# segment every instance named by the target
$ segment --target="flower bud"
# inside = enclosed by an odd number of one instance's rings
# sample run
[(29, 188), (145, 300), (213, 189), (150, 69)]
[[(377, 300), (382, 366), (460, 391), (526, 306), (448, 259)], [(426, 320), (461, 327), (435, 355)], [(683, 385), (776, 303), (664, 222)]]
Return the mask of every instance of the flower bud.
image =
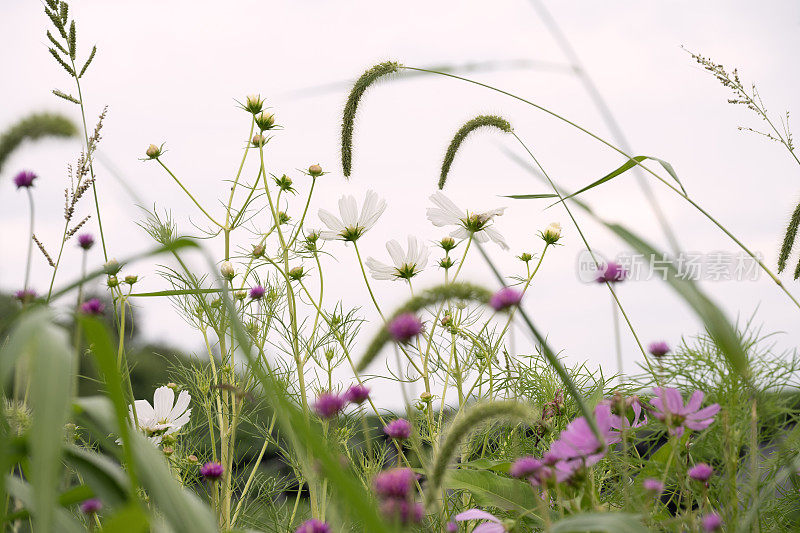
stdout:
[(448, 256), (445, 257), (439, 261), (439, 266), (442, 268), (446, 270), (454, 266), (455, 262)]
[(455, 240), (451, 237), (448, 236), (441, 239), (439, 244), (444, 251), (448, 252), (454, 249), (456, 246)]
[(259, 134), (257, 134), (253, 136), (252, 141), (252, 145), (255, 147), (262, 147), (266, 143), (266, 139), (263, 135)]
[(170, 382), (166, 384), (166, 386), (174, 391), (178, 389), (179, 387), (176, 383), (172, 382)]
[(245, 110), (255, 115), (262, 112), (264, 102), (260, 95), (256, 94), (251, 94), (246, 97), (246, 102), (244, 106), (243, 106)]
[(293, 183), (292, 179), (288, 177), (288, 176), (284, 174), (279, 178), (275, 178), (274, 180), (279, 189), (285, 192), (293, 192), (294, 190), (292, 187)]
[(431, 393), (427, 391), (423, 391), (419, 396), (421, 401), (426, 403), (430, 403), (432, 400), (432, 395)]
[(132, 286), (133, 285), (138, 282), (138, 276), (136, 275), (126, 275), (124, 278), (124, 282)]
[(174, 450), (172, 447), (168, 446), (164, 446), (162, 449), (162, 453), (166, 456), (168, 457), (174, 454)]
[(103, 269), (106, 274), (110, 276), (116, 275), (121, 269), (121, 266), (117, 260), (112, 258), (107, 262), (103, 265)]
[(562, 229), (560, 223), (555, 222), (548, 225), (545, 230), (541, 234), (541, 236), (546, 243), (550, 245), (555, 244), (561, 237)]
[(119, 286), (119, 282), (116, 276), (112, 275), (107, 277), (107, 286), (110, 288), (114, 288), (118, 286)]
[(187, 457), (187, 461), (193, 464), (196, 464), (198, 461), (198, 459), (196, 455), (192, 454)]
[(161, 148), (153, 144), (150, 144), (145, 153), (150, 159), (156, 159), (160, 156), (162, 151)]
[(275, 124), (275, 119), (274, 115), (270, 113), (262, 112), (261, 114), (256, 116), (255, 119), (256, 124), (262, 132), (273, 128)]
[(214, 308), (220, 308), (222, 305), (222, 300), (219, 298), (215, 298), (210, 304), (211, 307)]
[(308, 167), (308, 174), (315, 178), (321, 176), (323, 173), (322, 167), (318, 164), (314, 164)]
[(288, 214), (282, 211), (278, 211), (277, 213), (278, 223), (280, 225), (286, 224), (291, 218)]
[(235, 277), (235, 273), (233, 265), (228, 261), (224, 261), (220, 267), (220, 272), (225, 279), (230, 281)]
[(297, 267), (295, 267), (291, 269), (288, 273), (288, 275), (292, 280), (299, 281), (304, 275), (304, 268), (301, 266)]
[(235, 292), (235, 298), (238, 300), (244, 300), (247, 296), (247, 291), (243, 290), (242, 290)]
[(450, 314), (446, 314), (442, 317), (441, 321), (441, 325), (444, 326), (446, 326), (451, 323), (452, 319), (452, 317)]
[(524, 252), (526, 253), (523, 253), (519, 256), (518, 257), (521, 261), (527, 263), (532, 260), (532, 256), (530, 253)]
[(259, 258), (263, 256), (265, 252), (265, 246), (260, 244), (258, 245), (253, 246), (252, 256), (256, 258)]

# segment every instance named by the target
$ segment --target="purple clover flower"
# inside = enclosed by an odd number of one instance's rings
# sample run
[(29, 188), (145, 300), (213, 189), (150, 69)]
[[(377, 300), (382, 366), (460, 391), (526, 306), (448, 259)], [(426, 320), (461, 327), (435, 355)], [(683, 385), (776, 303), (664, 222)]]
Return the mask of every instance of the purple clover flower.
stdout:
[(670, 346), (665, 342), (663, 341), (651, 342), (648, 347), (648, 351), (655, 357), (662, 357), (666, 355), (670, 352)]
[(374, 480), (374, 489), (378, 496), (384, 498), (407, 499), (411, 494), (413, 485), (417, 478), (416, 474), (409, 468), (395, 468), (383, 471), (376, 476)]
[(520, 304), (523, 296), (522, 292), (516, 289), (509, 287), (504, 287), (495, 292), (491, 297), (488, 304), (496, 311), (501, 311)]
[(14, 298), (22, 303), (29, 303), (34, 300), (37, 296), (36, 292), (31, 289), (22, 289), (24, 290), (19, 290), (14, 293)]
[(700, 431), (707, 428), (714, 420), (714, 416), (719, 412), (720, 408), (719, 404), (713, 404), (702, 409), (700, 408), (704, 397), (704, 392), (698, 390), (693, 393), (685, 406), (679, 390), (672, 388), (654, 388), (657, 397), (650, 400), (651, 405), (655, 407), (654, 416), (669, 425), (671, 435), (681, 436), (686, 428), (696, 431)]
[(106, 305), (96, 298), (91, 298), (81, 304), (80, 309), (81, 313), (88, 315), (97, 316), (101, 315), (104, 311)]
[(648, 478), (643, 481), (643, 488), (648, 491), (658, 494), (662, 493), (664, 489), (664, 485), (660, 480), (653, 478)]
[(260, 300), (265, 294), (265, 288), (260, 285), (256, 285), (249, 290), (249, 295), (252, 300)]
[(366, 401), (369, 397), (370, 389), (362, 384), (354, 384), (345, 392), (344, 397), (347, 402), (355, 404), (361, 404)]
[(409, 341), (421, 333), (423, 328), (422, 322), (412, 313), (402, 313), (396, 317), (388, 324), (387, 328), (391, 336), (395, 341), (403, 343)]
[(346, 401), (342, 395), (329, 392), (322, 392), (317, 398), (313, 405), (313, 409), (320, 418), (326, 419), (330, 419), (336, 416), (344, 409)]
[(83, 250), (87, 250), (91, 249), (95, 242), (94, 236), (89, 233), (83, 233), (78, 236), (78, 244)]
[(102, 507), (102, 503), (100, 499), (96, 498), (92, 498), (84, 501), (80, 504), (80, 508), (81, 512), (88, 515), (92, 515), (98, 513)]
[(603, 266), (602, 270), (598, 275), (596, 279), (597, 283), (603, 283), (608, 282), (613, 283), (623, 281), (627, 276), (627, 271), (622, 266), (615, 262), (610, 261), (605, 265)]
[(33, 181), (39, 177), (33, 172), (28, 170), (23, 170), (18, 173), (14, 178), (14, 182), (17, 188), (17, 189), (24, 188), (29, 188), (33, 186)]
[(207, 462), (200, 468), (200, 473), (203, 478), (208, 481), (216, 481), (222, 477), (224, 472), (224, 468), (222, 464), (218, 462)]
[(390, 519), (399, 521), (402, 524), (412, 524), (421, 522), (424, 516), (424, 508), (420, 503), (411, 501), (406, 499), (389, 498), (382, 502), (380, 508), (383, 515)]
[(330, 533), (332, 528), (326, 523), (317, 519), (310, 519), (303, 523), (296, 529), (295, 533)]
[(402, 418), (398, 418), (388, 423), (383, 429), (385, 434), (394, 439), (401, 440), (407, 439), (411, 436), (412, 427), (409, 421)]
[(705, 463), (699, 463), (694, 466), (688, 470), (688, 474), (690, 478), (696, 481), (706, 482), (710, 479), (714, 472), (713, 468), (709, 465)]
[(702, 525), (704, 531), (709, 533), (714, 532), (718, 530), (723, 526), (723, 522), (720, 516), (717, 513), (713, 512), (702, 517), (701, 521)]

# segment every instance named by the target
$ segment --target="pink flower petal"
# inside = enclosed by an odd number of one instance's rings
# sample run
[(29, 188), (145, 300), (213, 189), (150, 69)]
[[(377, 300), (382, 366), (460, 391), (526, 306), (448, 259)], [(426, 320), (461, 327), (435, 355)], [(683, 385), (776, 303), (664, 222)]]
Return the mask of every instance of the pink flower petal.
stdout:
[(485, 511), (478, 509), (474, 508), (463, 512), (455, 516), (455, 521), (476, 520), (480, 520), (485, 519), (499, 524), (500, 520), (492, 514)]

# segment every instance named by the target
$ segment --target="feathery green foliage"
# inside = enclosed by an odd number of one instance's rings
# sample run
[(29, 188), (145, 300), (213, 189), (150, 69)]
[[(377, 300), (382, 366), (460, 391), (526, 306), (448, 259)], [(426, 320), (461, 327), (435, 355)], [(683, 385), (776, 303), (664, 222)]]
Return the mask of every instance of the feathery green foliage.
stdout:
[(493, 115), (480, 115), (468, 121), (456, 132), (447, 149), (443, 160), (438, 185), (439, 189), (443, 189), (449, 174), (451, 166), (460, 147), (470, 133), (480, 128), (486, 127), (498, 129), (503, 132), (508, 133), (512, 133), (512, 128), (509, 122), (501, 117)]
[(362, 74), (353, 86), (346, 102), (343, 114), (341, 140), (341, 152), (343, 172), (346, 177), (351, 176), (352, 160), (352, 150), (354, 126), (357, 109), (363, 96), (367, 89), (380, 79), (390, 74), (397, 72), (401, 66), (398, 62), (385, 62), (374, 66), (369, 69)]

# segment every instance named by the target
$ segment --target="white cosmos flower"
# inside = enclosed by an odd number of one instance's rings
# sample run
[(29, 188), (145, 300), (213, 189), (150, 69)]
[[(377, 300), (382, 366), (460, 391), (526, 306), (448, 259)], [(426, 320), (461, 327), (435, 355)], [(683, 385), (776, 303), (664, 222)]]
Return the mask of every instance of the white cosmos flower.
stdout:
[(373, 278), (379, 280), (393, 280), (404, 279), (408, 280), (423, 270), (427, 263), (430, 250), (417, 238), (409, 235), (407, 252), (403, 252), (401, 245), (395, 240), (388, 241), (386, 246), (394, 266), (387, 265), (368, 256), (365, 262), (370, 271)]
[[(180, 391), (176, 402), (171, 387), (163, 386), (156, 389), (152, 406), (147, 400), (136, 400), (129, 410), (131, 421), (138, 420), (138, 427), (155, 445), (159, 445), (164, 435), (175, 433), (189, 421), (191, 412), (189, 405), (192, 398), (187, 391)], [(133, 414), (134, 408), (136, 412), (136, 420)]]
[(373, 191), (369, 190), (366, 194), (364, 202), (359, 216), (357, 201), (352, 195), (342, 196), (339, 201), (339, 210), (341, 218), (338, 218), (327, 210), (320, 209), (318, 214), (322, 222), (328, 227), (330, 231), (320, 231), (320, 237), (326, 240), (334, 240), (355, 241), (367, 231), (373, 227), (386, 208), (386, 201), (382, 199)]
[(492, 225), (494, 218), (503, 214), (506, 207), (497, 208), (481, 213), (472, 213), (467, 210), (462, 210), (452, 202), (449, 198), (439, 191), (438, 191), (429, 198), (437, 206), (427, 209), (427, 218), (437, 227), (454, 225), (458, 228), (452, 232), (450, 236), (464, 239), (472, 235), (475, 240), (482, 243), (492, 240), (505, 250), (509, 248), (504, 238)]

